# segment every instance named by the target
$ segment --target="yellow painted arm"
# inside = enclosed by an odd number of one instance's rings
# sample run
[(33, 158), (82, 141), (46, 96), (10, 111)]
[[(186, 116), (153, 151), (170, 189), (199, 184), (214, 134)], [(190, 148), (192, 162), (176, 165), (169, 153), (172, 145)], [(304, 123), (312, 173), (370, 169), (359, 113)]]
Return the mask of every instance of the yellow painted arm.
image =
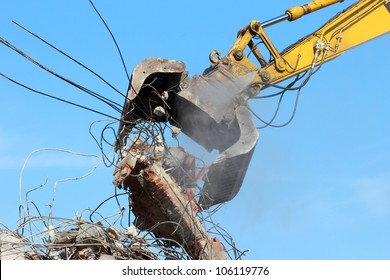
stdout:
[(301, 6), (297, 6), (289, 9), (286, 12), (287, 15), (289, 20), (292, 21), (297, 19), (312, 12), (314, 12), (318, 10), (339, 2), (343, 2), (345, 0), (317, 0)]
[[(253, 82), (259, 85), (258, 90), (280, 82), (332, 59), (345, 52), (345, 51), (379, 36), (390, 32), (390, 0), (362, 0), (356, 2), (352, 5), (331, 19), (316, 31), (280, 52), (276, 49), (264, 31), (263, 27), (268, 26), (269, 23), (262, 24), (257, 21), (253, 21), (245, 28), (240, 31), (236, 41), (225, 58), (231, 63), (231, 68), (230, 72), (235, 76), (239, 76), (252, 71), (259, 71), (255, 77)], [(252, 40), (255, 37), (259, 37), (267, 48), (271, 55), (271, 61), (266, 61)], [(287, 10), (285, 15), (286, 19), (294, 19), (305, 14), (305, 9), (301, 7), (310, 7), (310, 3), (305, 5)], [(254, 63), (247, 58), (244, 54), (244, 50), (249, 48), (256, 58), (259, 63)], [(314, 1), (317, 7), (333, 4), (341, 1)], [(257, 92), (253, 92), (252, 95), (257, 94)]]
[(286, 66), (284, 71), (280, 71), (275, 67), (275, 63), (270, 63), (263, 68), (263, 71), (268, 71), (271, 78), (270, 82), (277, 83), (308, 69), (315, 65), (328, 61), (338, 56), (347, 50), (384, 34), (390, 32), (390, 1), (378, 0), (367, 0), (360, 1), (329, 21), (317, 31), (288, 48), (280, 54)]

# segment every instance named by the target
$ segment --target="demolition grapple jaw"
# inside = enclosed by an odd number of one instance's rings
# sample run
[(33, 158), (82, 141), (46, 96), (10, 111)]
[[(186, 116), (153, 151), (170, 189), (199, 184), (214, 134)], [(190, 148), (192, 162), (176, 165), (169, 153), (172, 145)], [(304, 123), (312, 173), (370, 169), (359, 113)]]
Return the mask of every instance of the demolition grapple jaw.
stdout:
[(218, 150), (219, 154), (215, 160), (209, 167), (208, 171), (204, 178), (204, 184), (198, 202), (204, 210), (213, 205), (229, 201), (236, 196), (242, 184), (253, 153), (259, 136), (248, 109), (246, 103), (242, 97), (256, 73), (250, 73), (240, 77), (230, 78), (221, 68), (189, 79), (185, 70), (185, 64), (179, 61), (153, 58), (148, 58), (142, 62), (134, 69), (122, 115), (116, 146), (118, 151), (124, 146), (128, 135), (136, 124), (143, 121), (152, 122), (169, 122), (173, 125), (180, 128), (182, 132), (209, 151)]
[(147, 58), (135, 67), (132, 74), (125, 102), (123, 108), (118, 134), (115, 146), (117, 151), (126, 145), (127, 137), (135, 125), (141, 121), (164, 122), (168, 122), (168, 117), (174, 113), (171, 106), (172, 102), (175, 97), (176, 93), (180, 91), (180, 86), (181, 81), (186, 74), (185, 69), (185, 64), (180, 61), (156, 58)]

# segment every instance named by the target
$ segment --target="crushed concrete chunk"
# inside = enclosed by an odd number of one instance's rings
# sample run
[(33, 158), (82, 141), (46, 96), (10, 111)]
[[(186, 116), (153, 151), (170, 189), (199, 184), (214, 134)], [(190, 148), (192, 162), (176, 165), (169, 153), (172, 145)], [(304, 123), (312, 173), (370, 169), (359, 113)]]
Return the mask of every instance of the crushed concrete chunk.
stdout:
[(166, 112), (164, 108), (160, 106), (157, 106), (153, 111), (153, 112), (156, 116), (160, 117), (166, 114)]
[(2, 231), (0, 234), (0, 259), (3, 260), (26, 260), (25, 255), (26, 251), (24, 248), (23, 242), (21, 238), (19, 237), (14, 233), (10, 231)]

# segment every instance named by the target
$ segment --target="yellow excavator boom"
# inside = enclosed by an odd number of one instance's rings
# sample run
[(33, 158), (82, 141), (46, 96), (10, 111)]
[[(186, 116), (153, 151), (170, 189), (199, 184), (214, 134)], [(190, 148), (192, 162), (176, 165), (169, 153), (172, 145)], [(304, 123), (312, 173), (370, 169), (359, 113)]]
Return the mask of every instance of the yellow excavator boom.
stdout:
[[(343, 1), (335, 0), (320, 0), (286, 10), (284, 15), (262, 23), (255, 20), (239, 31), (235, 42), (227, 54), (222, 58), (219, 51), (212, 51), (209, 57), (212, 64), (203, 74), (189, 78), (183, 62), (165, 59), (149, 58), (142, 62), (134, 69), (122, 115), (116, 148), (120, 150), (126, 145), (127, 137), (133, 127), (142, 121), (153, 122), (167, 122), (181, 129), (181, 131), (208, 150), (219, 150), (219, 155), (210, 166), (205, 177), (199, 204), (206, 208), (215, 204), (231, 200), (239, 191), (256, 145), (259, 135), (248, 107), (247, 100), (255, 96), (263, 89), (277, 84), (308, 70), (310, 77), (316, 67), (338, 56), (347, 50), (390, 31), (390, 0), (364, 0), (358, 1), (326, 22), (321, 28), (298, 41), (279, 53), (264, 30), (269, 26), (285, 20), (291, 21), (322, 8)], [(258, 47), (262, 42), (270, 54), (270, 59), (266, 60)], [(380, 59), (379, 55), (373, 55), (374, 59)]]
[[(355, 3), (331, 19), (316, 31), (300, 40), (279, 53), (274, 46), (266, 34), (261, 23), (257, 21), (252, 21), (239, 35), (235, 43), (228, 53), (227, 57), (231, 60), (233, 64), (237, 63), (237, 74), (241, 75), (247, 71), (258, 70), (259, 74), (253, 80), (260, 85), (259, 89), (265, 87), (270, 84), (276, 84), (311, 68), (317, 65), (328, 61), (338, 56), (347, 50), (382, 35), (390, 32), (390, 1), (386, 0), (363, 0)], [(319, 8), (341, 1), (315, 1), (302, 6), (292, 8), (286, 11), (286, 19), (293, 20), (303, 15), (315, 7)], [(263, 57), (252, 40), (257, 34), (260, 37), (269, 51), (272, 57), (271, 61), (265, 61)], [(243, 55), (243, 51), (248, 47), (258, 60), (260, 66), (256, 65)], [(318, 3), (312, 8), (303, 8), (306, 7), (311, 7), (313, 3)], [(266, 22), (265, 26), (270, 25)]]

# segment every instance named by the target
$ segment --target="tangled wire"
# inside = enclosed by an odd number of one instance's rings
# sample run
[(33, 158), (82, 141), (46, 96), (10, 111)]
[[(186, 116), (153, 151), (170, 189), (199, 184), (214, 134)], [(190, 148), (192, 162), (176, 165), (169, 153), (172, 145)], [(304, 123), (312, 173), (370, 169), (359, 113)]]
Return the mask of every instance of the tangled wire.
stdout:
[[(53, 215), (53, 209), (55, 205), (56, 187), (59, 182), (81, 180), (93, 174), (98, 168), (101, 162), (100, 157), (93, 155), (82, 154), (60, 149), (40, 149), (31, 153), (26, 160), (21, 173), (19, 191), (20, 203), (19, 208), (20, 216), (18, 228), (13, 230), (2, 224), (0, 231), (0, 259), (60, 259), (64, 260), (75, 259), (79, 260), (86, 259), (167, 259), (188, 260), (194, 258), (183, 246), (176, 241), (159, 235), (150, 230), (141, 230), (135, 226), (137, 218), (132, 212), (131, 194), (129, 190), (121, 190), (114, 188), (114, 194), (104, 200), (93, 209), (88, 208), (71, 218), (57, 217)], [(53, 194), (47, 215), (43, 214), (39, 206), (29, 198), (30, 194), (40, 191), (47, 182), (25, 192), (23, 197), (22, 181), (24, 172), (31, 157), (38, 153), (42, 153), (49, 150), (64, 153), (70, 153), (77, 156), (99, 158), (98, 163), (87, 173), (82, 176), (60, 180), (54, 183)], [(169, 149), (165, 137), (167, 125), (162, 125), (158, 123), (143, 123), (134, 128), (128, 141), (130, 144), (128, 150), (136, 144), (142, 142), (153, 148), (148, 153), (149, 159)], [(213, 219), (213, 215), (219, 211), (224, 205), (220, 205), (212, 209), (198, 212), (197, 217), (209, 234), (221, 238), (229, 259), (241, 259), (245, 253), (236, 248), (232, 237), (217, 223)], [(113, 146), (109, 144), (107, 152), (100, 144), (103, 159), (108, 160), (110, 152), (114, 155), (108, 162), (116, 167), (124, 157), (123, 153), (112, 153)], [(100, 209), (111, 200), (116, 201), (119, 211), (113, 214), (104, 213)], [(110, 143), (105, 137), (105, 132), (113, 128), (107, 125), (100, 137), (99, 144)], [(196, 159), (198, 173), (205, 168), (205, 163), (200, 159)], [(195, 183), (195, 194), (198, 195), (200, 187)], [(158, 222), (155, 227), (161, 226)]]

